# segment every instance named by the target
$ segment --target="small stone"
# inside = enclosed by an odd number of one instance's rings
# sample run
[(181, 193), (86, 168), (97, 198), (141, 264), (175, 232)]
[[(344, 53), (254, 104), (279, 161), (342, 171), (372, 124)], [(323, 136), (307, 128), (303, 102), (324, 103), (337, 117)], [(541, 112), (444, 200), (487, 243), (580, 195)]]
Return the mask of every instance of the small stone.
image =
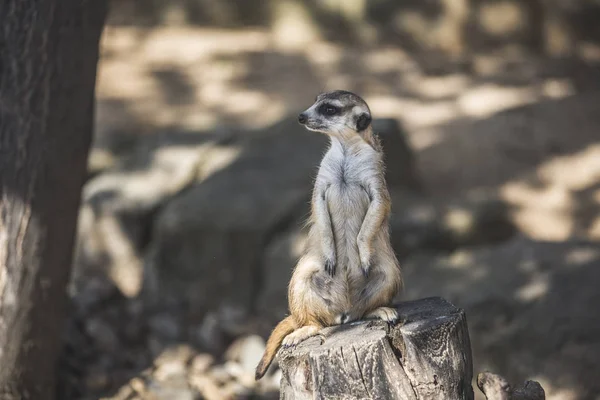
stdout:
[(208, 400), (220, 400), (226, 398), (219, 387), (218, 383), (214, 381), (211, 377), (198, 375), (200, 376), (195, 376), (190, 379), (190, 385), (201, 393), (203, 399)]
[(222, 365), (217, 365), (209, 370), (208, 375), (209, 376), (214, 379), (214, 381), (218, 384), (223, 384), (231, 380), (232, 376), (226, 367)]
[(204, 318), (200, 325), (193, 329), (192, 333), (193, 340), (202, 348), (214, 353), (218, 353), (225, 347), (223, 333), (220, 328), (219, 319), (215, 313), (208, 313)]
[(246, 333), (248, 324), (248, 312), (244, 307), (232, 304), (224, 304), (219, 307), (218, 318), (219, 324), (222, 331), (231, 336), (235, 337)]
[(145, 334), (147, 333), (145, 321), (142, 321), (136, 318), (136, 319), (125, 322), (125, 325), (122, 330), (123, 338), (126, 341), (133, 344), (138, 343), (142, 340)]
[(118, 289), (114, 284), (105, 277), (94, 276), (86, 277), (86, 281), (81, 285), (82, 287), (75, 293), (76, 301), (75, 303), (77, 307), (79, 314), (84, 315), (88, 313), (92, 309), (101, 303), (113, 297), (119, 297)]
[(236, 362), (232, 361), (227, 361), (223, 366), (229, 375), (237, 379), (238, 378), (244, 374), (244, 372), (240, 364)]
[(173, 361), (163, 363), (158, 367), (154, 373), (154, 376), (157, 380), (162, 382), (170, 380), (178, 379), (186, 376), (186, 369), (184, 364), (175, 360), (171, 360)]
[(150, 329), (159, 337), (166, 340), (173, 341), (180, 339), (182, 331), (179, 322), (173, 315), (168, 314), (164, 313), (160, 313), (152, 317), (149, 322)]
[(213, 356), (207, 353), (203, 353), (195, 356), (192, 360), (191, 365), (191, 369), (192, 373), (199, 374), (203, 374), (214, 364), (215, 360)]
[(258, 364), (265, 350), (265, 342), (263, 338), (257, 335), (249, 335), (238, 339), (228, 348), (226, 355), (226, 360), (237, 361), (244, 372), (249, 373), (253, 372)]
[(165, 347), (161, 340), (157, 337), (153, 335), (150, 335), (147, 340), (147, 345), (150, 352), (153, 358), (157, 357), (163, 352)]
[(143, 313), (144, 309), (144, 305), (142, 301), (138, 299), (134, 299), (129, 301), (128, 301), (126, 305), (126, 310), (129, 315), (133, 317), (138, 316), (139, 316)]
[(129, 385), (123, 385), (118, 391), (112, 400), (133, 400), (135, 395), (135, 392), (133, 388)]
[(163, 351), (155, 360), (154, 363), (157, 366), (167, 363), (171, 363), (175, 362), (184, 365), (188, 363), (194, 356), (196, 352), (191, 346), (184, 344), (178, 344), (180, 345), (171, 346)]
[(225, 398), (233, 398), (237, 400), (241, 400), (250, 399), (253, 394), (253, 390), (244, 386), (240, 383), (236, 381), (231, 381), (224, 385), (222, 389), (225, 394)]
[(146, 385), (143, 379), (142, 379), (138, 377), (134, 377), (129, 383), (129, 384), (137, 393), (142, 394), (146, 392)]
[(89, 373), (85, 380), (86, 384), (86, 387), (92, 391), (99, 391), (104, 389), (108, 386), (109, 378), (107, 374), (103, 372), (98, 372), (94, 373)]
[(195, 400), (197, 397), (195, 393), (185, 384), (174, 386), (151, 385), (147, 398), (154, 400)]
[(85, 328), (87, 333), (97, 344), (104, 352), (109, 353), (115, 352), (117, 350), (119, 341), (112, 327), (100, 318), (95, 317), (86, 321)]

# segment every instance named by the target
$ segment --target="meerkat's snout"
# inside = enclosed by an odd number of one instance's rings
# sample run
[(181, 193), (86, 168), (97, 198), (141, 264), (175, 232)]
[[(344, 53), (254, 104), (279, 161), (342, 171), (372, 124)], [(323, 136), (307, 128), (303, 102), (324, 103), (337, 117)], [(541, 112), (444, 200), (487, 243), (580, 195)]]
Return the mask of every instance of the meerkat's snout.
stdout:
[(303, 125), (306, 123), (308, 118), (306, 114), (304, 113), (300, 113), (298, 117), (298, 122)]

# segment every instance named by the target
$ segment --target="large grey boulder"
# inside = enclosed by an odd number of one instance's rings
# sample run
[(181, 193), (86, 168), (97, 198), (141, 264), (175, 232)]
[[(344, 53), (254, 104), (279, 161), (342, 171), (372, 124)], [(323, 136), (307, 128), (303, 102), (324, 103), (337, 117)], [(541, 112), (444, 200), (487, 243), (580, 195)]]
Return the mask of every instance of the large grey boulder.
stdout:
[[(302, 234), (301, 225), (308, 214), (313, 181), (328, 141), (324, 135), (306, 131), (291, 116), (262, 132), (243, 137), (232, 145), (240, 151), (238, 157), (230, 164), (176, 196), (159, 212), (155, 220), (147, 258), (147, 287), (151, 297), (164, 296), (186, 300), (202, 313), (225, 304), (237, 306), (250, 310), (254, 307), (276, 309), (275, 303), (285, 305), (285, 297), (281, 295), (287, 284), (290, 272), (301, 250), (291, 249)], [(413, 171), (410, 151), (398, 126), (392, 121), (375, 121), (375, 126), (383, 137), (386, 154), (397, 171), (390, 174), (396, 185), (411, 186), (417, 178), (403, 171)], [(277, 292), (272, 297), (270, 291)]]
[(157, 215), (147, 256), (148, 293), (153, 296), (183, 299), (203, 311), (215, 308), (222, 303), (238, 305), (251, 310), (260, 279), (260, 267), (264, 248), (273, 237), (298, 218), (310, 198), (312, 179), (326, 143), (324, 136), (307, 132), (291, 118), (261, 133), (242, 138), (234, 144), (240, 153), (235, 160), (203, 181), (193, 185), (170, 201)]
[(386, 181), (389, 187), (400, 187), (405, 189), (418, 190), (422, 189), (418, 171), (414, 154), (411, 148), (405, 131), (401, 122), (395, 119), (390, 118), (374, 119), (372, 126), (375, 133), (380, 139), (383, 147), (386, 167)]
[(469, 195), (440, 199), (428, 197), (421, 194), (394, 190), (390, 193), (392, 197), (392, 214), (390, 221), (392, 244), (397, 254), (402, 257), (418, 251), (429, 250), (436, 252), (450, 252), (456, 249), (498, 243), (509, 239), (517, 232), (510, 214), (510, 207), (496, 195), (490, 192), (473, 193)]
[[(414, 192), (392, 189), (392, 215), (390, 221), (392, 245), (400, 260), (415, 253), (426, 251), (442, 254), (447, 254), (458, 248), (473, 247), (478, 245), (499, 243), (508, 239), (515, 234), (515, 229), (511, 222), (506, 205), (493, 196), (477, 196), (473, 198), (455, 198), (443, 203)], [(297, 221), (291, 230), (274, 238), (266, 248), (262, 263), (262, 276), (257, 305), (262, 317), (271, 322), (282, 319), (287, 313), (287, 285), (291, 277), (292, 271), (304, 248), (307, 236), (307, 230), (302, 228), (301, 221)]]
[(229, 138), (224, 134), (178, 134), (171, 132), (147, 138), (129, 155), (121, 159), (113, 168), (92, 178), (84, 187), (78, 228), (73, 285), (75, 289), (91, 275), (108, 275), (123, 293), (131, 297), (140, 293), (143, 277), (143, 264), (141, 256), (148, 241), (154, 213), (170, 198), (191, 184), (200, 181), (213, 170), (218, 168), (232, 158), (231, 151), (219, 145)]

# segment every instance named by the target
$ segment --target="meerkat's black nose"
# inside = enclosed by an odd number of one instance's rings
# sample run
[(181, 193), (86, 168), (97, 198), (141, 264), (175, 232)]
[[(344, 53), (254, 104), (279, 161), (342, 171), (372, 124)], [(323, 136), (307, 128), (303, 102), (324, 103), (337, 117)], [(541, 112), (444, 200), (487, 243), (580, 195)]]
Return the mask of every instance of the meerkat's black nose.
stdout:
[(305, 124), (307, 122), (307, 118), (306, 114), (302, 113), (300, 115), (299, 113), (298, 120), (300, 124)]

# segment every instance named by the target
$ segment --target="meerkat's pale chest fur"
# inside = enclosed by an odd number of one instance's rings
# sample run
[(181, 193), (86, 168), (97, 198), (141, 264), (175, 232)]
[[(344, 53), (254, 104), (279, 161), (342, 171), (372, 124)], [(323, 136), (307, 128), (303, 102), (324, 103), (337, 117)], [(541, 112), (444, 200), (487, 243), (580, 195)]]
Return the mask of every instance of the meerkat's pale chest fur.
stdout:
[(388, 223), (390, 211), (390, 199), (384, 175), (384, 163), (382, 149), (372, 131), (370, 111), (364, 100), (350, 92), (336, 91), (320, 95), (312, 106), (299, 116), (299, 120), (310, 130), (325, 133), (331, 138), (330, 146), (322, 160), (313, 190), (309, 235), (305, 253), (298, 262), (291, 278), (288, 293), (290, 316), (279, 323), (269, 338), (266, 351), (256, 371), (257, 380), (263, 376), (281, 344), (294, 345), (318, 332), (322, 327), (345, 323), (363, 318), (380, 318), (391, 323), (397, 319), (396, 310), (388, 306), (401, 287), (401, 277), (399, 265), (390, 243)]

